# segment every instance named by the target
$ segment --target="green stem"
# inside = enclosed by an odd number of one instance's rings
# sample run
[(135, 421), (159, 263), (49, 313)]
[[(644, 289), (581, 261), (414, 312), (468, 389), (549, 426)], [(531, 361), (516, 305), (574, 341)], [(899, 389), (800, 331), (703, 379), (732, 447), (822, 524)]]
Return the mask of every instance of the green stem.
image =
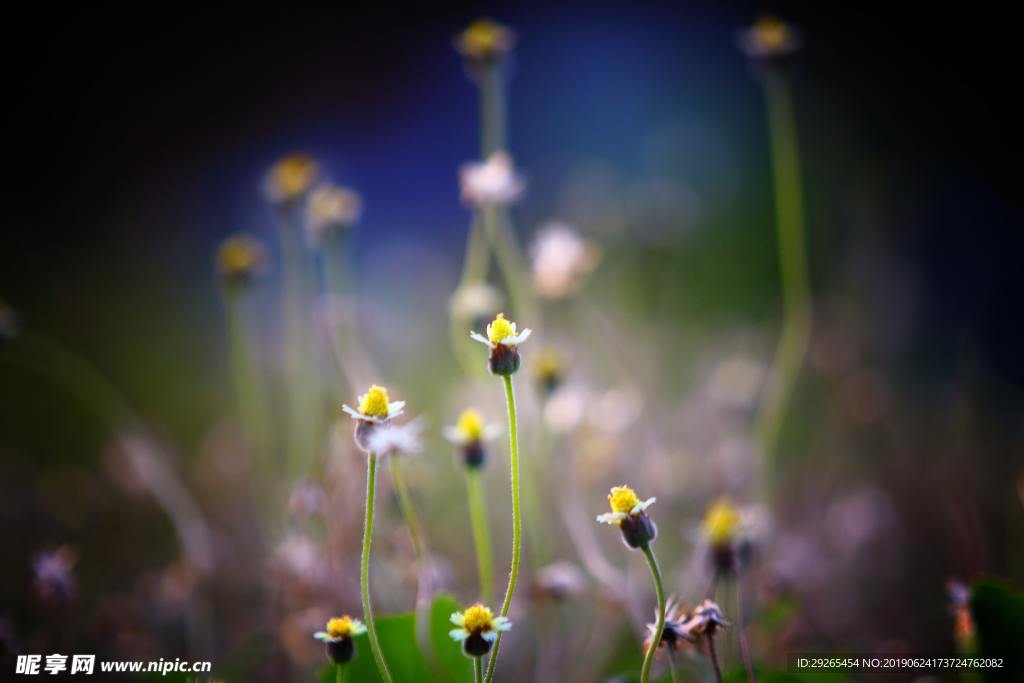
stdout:
[(370, 647), (382, 678), (388, 683), (392, 683), (392, 679), (382, 652), (376, 631), (369, 591), (369, 564), (372, 541), (374, 518), (375, 486), (377, 458), (374, 453), (368, 454), (367, 487), (360, 575), (362, 603)]
[[(511, 566), (508, 583), (500, 615), (507, 616), (510, 608), (517, 581), (521, 554), (521, 536), (522, 528), (520, 498), (518, 436), (515, 395), (511, 375), (506, 375), (504, 381), (509, 427), (509, 435), (512, 503), (513, 509), (513, 542)], [(486, 679), (487, 683), (491, 682), (494, 676), (503, 633), (499, 632), (488, 665)]]
[(774, 457), (787, 406), (808, 346), (812, 316), (807, 257), (801, 180), (796, 129), (790, 88), (782, 73), (767, 73), (763, 80), (767, 102), (772, 154), (779, 256), (783, 306), (783, 326), (764, 397), (755, 421), (755, 436), (769, 464)]
[(483, 683), (483, 674), (482, 657), (473, 657), (474, 681), (476, 683)]
[(480, 99), (481, 151), (481, 156), (484, 160), (493, 153), (506, 147), (506, 118), (505, 89), (503, 67), (501, 61), (495, 61), (484, 68), (478, 83)]
[(670, 672), (671, 680), (672, 683), (677, 683), (677, 673), (675, 659), (675, 653), (670, 647), (669, 649), (668, 656)]
[(424, 571), (424, 556), (419, 524), (403, 477), (398, 464), (398, 458), (393, 454), (390, 458), (390, 468), (400, 506), (410, 537), (413, 546), (414, 554), (420, 572)]
[(643, 545), (641, 549), (649, 566), (656, 590), (658, 605), (658, 618), (650, 647), (645, 655), (641, 671), (641, 683), (647, 683), (649, 674), (655, 655), (660, 644), (665, 624), (666, 601), (660, 568), (649, 543)]
[(343, 683), (343, 674), (344, 668), (342, 664), (336, 665), (337, 670), (336, 679), (336, 683)]
[(481, 476), (479, 469), (468, 469), (466, 475), (472, 530), (476, 550), (481, 599), (484, 604), (491, 604), (493, 597), (493, 565), (492, 548), (486, 509), (484, 500)]

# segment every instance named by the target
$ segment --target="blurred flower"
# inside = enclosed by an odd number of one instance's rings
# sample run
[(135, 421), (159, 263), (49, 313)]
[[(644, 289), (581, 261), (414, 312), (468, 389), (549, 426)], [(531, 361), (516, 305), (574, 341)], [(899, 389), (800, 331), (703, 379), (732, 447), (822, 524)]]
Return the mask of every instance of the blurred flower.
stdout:
[(444, 435), (447, 440), (460, 448), (464, 465), (471, 469), (481, 468), (485, 461), (485, 453), (482, 442), (492, 439), (498, 435), (501, 430), (500, 426), (494, 423), (486, 423), (480, 413), (473, 409), (466, 409), (459, 417), (455, 425), (444, 428)]
[(492, 643), (497, 639), (499, 632), (511, 630), (511, 623), (507, 617), (495, 617), (490, 609), (478, 603), (461, 612), (451, 614), (451, 622), (458, 627), (449, 632), (450, 637), (457, 641), (462, 642), (464, 652), (467, 656), (480, 657), (486, 654), (491, 648)]
[(684, 638), (692, 641), (701, 635), (714, 636), (718, 629), (731, 627), (731, 623), (725, 620), (719, 607), (714, 601), (705, 599), (679, 627)]
[(326, 492), (321, 485), (313, 481), (304, 480), (297, 483), (293, 489), (290, 497), (288, 506), (291, 513), (300, 518), (307, 518), (326, 513)]
[(621, 434), (641, 413), (644, 406), (644, 397), (631, 387), (613, 387), (598, 397), (592, 398), (587, 412), (590, 423), (594, 428), (609, 434)]
[(750, 27), (739, 32), (737, 39), (739, 49), (752, 59), (761, 60), (770, 60), (786, 56), (793, 53), (799, 49), (801, 42), (800, 37), (794, 28), (777, 17), (767, 15), (761, 17)]
[(963, 583), (954, 579), (949, 579), (946, 585), (951, 611), (955, 618), (954, 629), (954, 637), (960, 645), (969, 644), (975, 633), (975, 626), (970, 609), (970, 589)]
[(728, 545), (734, 540), (734, 536), (741, 521), (740, 512), (725, 498), (718, 500), (710, 507), (705, 516), (703, 528), (708, 541), (713, 545)]
[(571, 384), (562, 387), (551, 396), (544, 406), (544, 418), (551, 430), (560, 433), (567, 433), (571, 431), (582, 421), (591, 398), (591, 393), (581, 386)]
[(476, 282), (462, 285), (457, 289), (452, 296), (450, 304), (450, 312), (456, 318), (462, 320), (470, 320), (476, 323), (488, 316), (502, 305), (502, 296), (496, 288), (483, 282)]
[(708, 390), (712, 399), (717, 403), (736, 408), (749, 407), (754, 401), (762, 386), (765, 375), (765, 368), (761, 363), (749, 357), (737, 355), (722, 360), (713, 370)]
[(608, 500), (612, 511), (597, 516), (597, 522), (616, 525), (621, 529), (624, 541), (629, 548), (641, 548), (657, 538), (657, 527), (644, 511), (657, 500), (653, 497), (641, 502), (632, 488), (623, 485), (614, 487), (609, 491)]
[(365, 633), (366, 629), (362, 622), (346, 615), (342, 617), (335, 617), (328, 620), (324, 631), (319, 631), (314, 634), (314, 638), (326, 644), (326, 651), (328, 658), (336, 664), (342, 665), (347, 663), (355, 657), (355, 644), (352, 637)]
[[(681, 648), (684, 641), (691, 641), (692, 637), (683, 626), (690, 616), (678, 602), (676, 596), (670, 595), (666, 603), (664, 628), (659, 643), (659, 648), (663, 646), (671, 652), (676, 652)], [(658, 609), (655, 609), (655, 623), (647, 623), (647, 634), (643, 646), (645, 654), (650, 648), (657, 630)]]
[(286, 537), (277, 547), (274, 552), (274, 558), (280, 567), (291, 576), (308, 585), (314, 585), (320, 581), (326, 576), (327, 570), (326, 560), (321, 548), (309, 537), (300, 533), (293, 533)]
[(538, 570), (533, 580), (533, 592), (536, 599), (558, 602), (578, 596), (583, 592), (586, 586), (586, 580), (584, 574), (575, 564), (565, 561), (560, 561), (545, 566)]
[(20, 327), (18, 316), (14, 309), (0, 298), (0, 343), (12, 340), (17, 334)]
[(485, 18), (474, 21), (454, 40), (455, 49), (470, 62), (488, 63), (497, 60), (512, 50), (515, 45), (516, 36), (512, 30), (490, 19)]
[(566, 223), (552, 222), (541, 227), (531, 249), (532, 257), (533, 283), (539, 294), (549, 298), (561, 298), (578, 288), (584, 277), (596, 267), (600, 257), (600, 249), (593, 243), (582, 238), (576, 229)]
[(423, 421), (417, 418), (403, 425), (397, 425), (390, 423), (372, 431), (368, 439), (369, 450), (379, 456), (392, 455), (399, 453), (413, 454), (418, 453), (423, 449), (420, 437), (423, 430)]
[(219, 277), (226, 286), (233, 287), (247, 285), (267, 271), (267, 251), (262, 242), (252, 236), (241, 234), (227, 238), (220, 246), (217, 258), (217, 266)]
[(566, 358), (554, 347), (548, 346), (542, 348), (537, 355), (534, 362), (534, 374), (542, 392), (546, 397), (550, 397), (561, 385), (566, 373)]
[(312, 191), (307, 202), (305, 227), (308, 244), (318, 246), (327, 240), (354, 226), (359, 220), (362, 214), (363, 207), (360, 195), (353, 190), (344, 187), (328, 184), (321, 184)]
[(489, 205), (503, 205), (511, 203), (520, 197), (525, 188), (525, 181), (516, 172), (511, 158), (504, 150), (492, 153), (484, 162), (469, 162), (462, 165), (459, 172), (462, 201), (466, 204), (477, 208)]
[(38, 554), (33, 561), (34, 585), (38, 595), (46, 603), (59, 603), (71, 598), (75, 593), (76, 581), (72, 571), (78, 559), (78, 554), (73, 548), (67, 545), (62, 545), (52, 552)]
[(470, 337), (474, 340), (486, 345), (490, 348), (489, 363), (490, 370), (494, 375), (509, 376), (519, 370), (520, 362), (517, 346), (528, 339), (532, 332), (529, 327), (518, 333), (516, 323), (505, 319), (504, 314), (500, 313), (486, 328), (486, 337), (474, 331), (470, 331)]
[(309, 155), (301, 153), (295, 153), (284, 157), (274, 164), (265, 177), (263, 184), (263, 190), (266, 200), (273, 205), (284, 207), (294, 206), (309, 192), (319, 178), (320, 172), (319, 164)]

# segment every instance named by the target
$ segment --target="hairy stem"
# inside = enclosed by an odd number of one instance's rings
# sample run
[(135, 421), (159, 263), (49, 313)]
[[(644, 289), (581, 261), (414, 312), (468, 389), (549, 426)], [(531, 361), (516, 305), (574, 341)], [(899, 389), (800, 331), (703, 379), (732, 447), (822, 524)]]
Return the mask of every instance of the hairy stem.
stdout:
[(660, 644), (665, 624), (666, 601), (661, 573), (657, 560), (648, 542), (641, 548), (649, 566), (656, 590), (658, 605), (658, 618), (650, 647), (645, 655), (641, 671), (641, 683), (647, 683), (650, 671), (657, 649)]
[(392, 683), (392, 679), (382, 652), (376, 630), (370, 597), (369, 586), (369, 565), (372, 541), (374, 519), (375, 487), (377, 456), (371, 452), (367, 457), (368, 463), (366, 501), (360, 575), (362, 603), (370, 647), (382, 678), (387, 683)]

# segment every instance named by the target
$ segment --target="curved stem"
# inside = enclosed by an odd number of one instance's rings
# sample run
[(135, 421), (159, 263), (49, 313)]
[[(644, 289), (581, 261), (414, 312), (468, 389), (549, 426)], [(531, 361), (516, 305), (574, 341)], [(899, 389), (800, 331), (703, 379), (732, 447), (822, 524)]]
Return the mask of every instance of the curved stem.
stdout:
[(366, 501), (360, 575), (362, 603), (370, 647), (380, 673), (386, 683), (392, 683), (392, 679), (380, 647), (375, 625), (369, 591), (369, 564), (372, 541), (374, 519), (375, 485), (377, 458), (375, 454), (371, 453), (367, 457), (368, 463)]
[(809, 343), (812, 314), (806, 247), (805, 226), (796, 129), (790, 88), (783, 75), (776, 73), (765, 74), (763, 83), (767, 100), (773, 167), (779, 258), (783, 305), (783, 326), (764, 396), (755, 421), (755, 436), (769, 464), (773, 459), (788, 404)]
[(660, 568), (649, 542), (641, 548), (648, 563), (655, 586), (658, 603), (658, 618), (652, 640), (644, 659), (641, 671), (641, 683), (647, 683), (650, 671), (657, 649), (660, 644), (665, 624), (665, 618), (666, 602)]
[(722, 674), (718, 659), (713, 636), (709, 634), (706, 637), (708, 648), (709, 656), (711, 660), (717, 683), (722, 683)]
[(477, 558), (481, 600), (485, 604), (491, 604), (493, 597), (493, 563), (492, 550), (486, 508), (484, 502), (480, 471), (476, 469), (468, 469), (466, 475), (472, 530)]
[(735, 577), (736, 590), (737, 632), (740, 650), (747, 676), (748, 683), (756, 683), (756, 678), (754, 673), (753, 664), (745, 629), (745, 619), (742, 584), (742, 573)]
[[(511, 486), (513, 514), (513, 541), (512, 558), (509, 579), (500, 615), (507, 616), (515, 589), (518, 576), (521, 552), (521, 534), (522, 528), (520, 498), (518, 436), (515, 395), (511, 376), (504, 376), (504, 380), (509, 427)], [(490, 683), (493, 679), (503, 634), (499, 631), (487, 669), (486, 682)]]

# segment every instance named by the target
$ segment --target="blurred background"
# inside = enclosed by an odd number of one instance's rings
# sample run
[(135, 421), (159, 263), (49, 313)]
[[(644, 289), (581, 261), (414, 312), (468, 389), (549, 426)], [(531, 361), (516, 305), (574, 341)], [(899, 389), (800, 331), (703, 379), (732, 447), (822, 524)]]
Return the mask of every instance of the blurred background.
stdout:
[[(1019, 79), (1015, 27), (991, 13), (815, 3), (521, 3), (505, 6), (450, 2), (444, 6), (170, 10), (71, 10), (22, 16), (3, 27), (10, 169), (0, 255), (0, 296), (35, 349), (25, 356), (20, 332), (0, 348), (0, 517), (6, 549), (0, 564), (0, 628), (6, 672), (15, 652), (96, 652), (108, 658), (208, 657), (227, 680), (312, 680), (323, 657), (311, 635), (331, 612), (359, 611), (357, 573), (364, 470), (337, 407), (366, 389), (349, 383), (321, 348), (322, 444), (271, 493), (258, 489), (237, 416), (224, 292), (215, 272), (217, 248), (232, 233), (247, 232), (268, 244), (268, 273), (246, 291), (247, 327), (271, 396), (271, 438), (282, 433), (284, 369), (277, 216), (260, 194), (266, 170), (283, 155), (300, 150), (316, 158), (328, 179), (360, 192), (364, 214), (345, 238), (358, 337), (381, 382), (426, 420), (425, 451), (404, 462), (429, 548), (431, 582), (465, 604), (478, 596), (461, 470), (439, 431), (471, 403), (500, 425), (505, 411), (498, 381), (462, 370), (449, 337), (449, 302), (459, 280), (471, 213), (460, 200), (458, 168), (480, 156), (477, 91), (451, 41), (471, 21), (486, 14), (513, 28), (519, 40), (508, 62), (508, 148), (529, 185), (510, 215), (526, 258), (541, 225), (568, 222), (601, 256), (578, 289), (542, 300), (543, 320), (517, 319), (536, 334), (523, 348), (522, 426), (536, 481), (535, 510), (546, 538), (527, 538), (527, 583), (513, 612), (524, 626), (510, 642), (509, 680), (604, 680), (632, 672), (652, 603), (642, 564), (591, 517), (606, 510), (605, 491), (627, 478), (643, 497), (658, 496), (659, 552), (674, 593), (697, 602), (707, 571), (695, 541), (705, 509), (721, 495), (759, 508), (769, 527), (752, 574), (751, 640), (758, 662), (784, 668), (787, 652), (828, 650), (949, 654), (957, 650), (947, 581), (996, 577), (1019, 590), (1024, 580), (1024, 361), (1020, 341), (1023, 235), (1012, 89)], [(800, 27), (804, 44), (789, 69), (802, 161), (814, 325), (770, 473), (751, 442), (751, 427), (782, 319), (765, 95), (735, 36), (766, 10)], [(375, 579), (379, 614), (407, 612), (417, 600), (416, 564), (387, 478), (383, 479)], [(505, 445), (497, 440), (486, 471), (498, 586), (503, 586), (510, 528)], [(557, 561), (573, 563), (582, 586), (566, 606), (536, 607), (540, 569)], [(552, 347), (565, 362), (558, 393), (535, 387), (531, 362)], [(558, 672), (543, 664), (576, 658), (589, 668)], [(727, 670), (741, 667), (734, 647), (723, 652)], [(561, 508), (568, 486), (579, 509)]]

